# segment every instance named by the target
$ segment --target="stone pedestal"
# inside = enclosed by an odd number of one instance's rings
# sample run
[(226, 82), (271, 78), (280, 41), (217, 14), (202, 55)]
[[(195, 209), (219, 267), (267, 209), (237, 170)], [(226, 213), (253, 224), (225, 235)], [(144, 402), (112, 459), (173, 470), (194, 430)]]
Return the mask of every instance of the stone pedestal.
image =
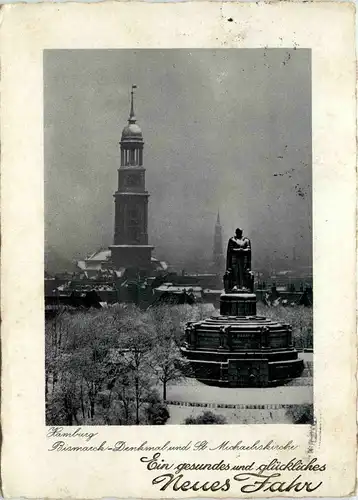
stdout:
[(235, 292), (230, 293), (225, 293), (221, 295), (220, 300), (220, 314), (226, 316), (256, 316), (256, 303), (257, 301), (255, 293)]
[(256, 315), (256, 294), (248, 292), (232, 292), (221, 294), (220, 303), (220, 316), (210, 318), (194, 323), (188, 323), (186, 330), (186, 340), (181, 349), (191, 368), (192, 375), (202, 381), (207, 383), (232, 387), (264, 387), (276, 384), (282, 384), (295, 377), (299, 377), (303, 369), (303, 361), (298, 358), (298, 352), (292, 347), (292, 329), (289, 325)]
[(248, 386), (257, 387), (266, 387), (269, 383), (269, 363), (267, 358), (254, 358), (242, 359), (233, 359), (228, 361), (228, 385), (234, 387), (244, 387)]

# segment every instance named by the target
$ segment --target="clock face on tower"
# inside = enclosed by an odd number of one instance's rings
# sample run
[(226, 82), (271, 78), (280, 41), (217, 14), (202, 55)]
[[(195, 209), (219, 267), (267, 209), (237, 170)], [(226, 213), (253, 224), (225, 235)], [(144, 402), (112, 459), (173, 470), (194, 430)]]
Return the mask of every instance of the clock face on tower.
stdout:
[(132, 174), (131, 175), (127, 175), (126, 180), (126, 185), (129, 186), (139, 186), (140, 184), (140, 178), (138, 175)]

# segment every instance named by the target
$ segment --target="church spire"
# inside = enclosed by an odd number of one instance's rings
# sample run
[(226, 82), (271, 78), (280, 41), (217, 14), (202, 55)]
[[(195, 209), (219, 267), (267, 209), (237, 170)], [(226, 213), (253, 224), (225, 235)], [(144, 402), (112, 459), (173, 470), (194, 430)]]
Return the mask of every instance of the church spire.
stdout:
[(114, 194), (115, 204), (114, 231), (114, 243), (111, 247), (111, 259), (115, 269), (126, 268), (151, 270), (151, 254), (153, 247), (148, 244), (148, 200), (149, 196), (145, 184), (145, 170), (143, 166), (143, 148), (144, 144), (142, 132), (136, 121), (134, 110), (134, 91), (137, 85), (132, 85), (131, 92), (130, 109), (128, 124), (123, 128), (120, 144), (120, 152), (121, 158), (118, 170), (118, 188)]
[(136, 85), (132, 85), (131, 96), (131, 103), (129, 119), (129, 123), (135, 123), (136, 121), (136, 119), (134, 111), (134, 92), (137, 87)]
[(214, 233), (213, 257), (213, 266), (215, 273), (220, 274), (223, 272), (225, 266), (223, 253), (222, 230), (222, 226), (221, 226), (219, 210), (218, 210)]

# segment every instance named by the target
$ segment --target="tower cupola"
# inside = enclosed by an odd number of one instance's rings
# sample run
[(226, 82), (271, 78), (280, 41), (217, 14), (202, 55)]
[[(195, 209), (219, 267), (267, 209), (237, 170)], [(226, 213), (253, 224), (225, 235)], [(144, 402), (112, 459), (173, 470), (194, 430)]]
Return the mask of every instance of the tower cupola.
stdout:
[(136, 85), (132, 85), (131, 96), (130, 112), (127, 125), (123, 129), (120, 143), (121, 149), (121, 166), (141, 166), (143, 163), (143, 147), (144, 143), (143, 138), (142, 131), (137, 122), (134, 110), (134, 90), (136, 89)]

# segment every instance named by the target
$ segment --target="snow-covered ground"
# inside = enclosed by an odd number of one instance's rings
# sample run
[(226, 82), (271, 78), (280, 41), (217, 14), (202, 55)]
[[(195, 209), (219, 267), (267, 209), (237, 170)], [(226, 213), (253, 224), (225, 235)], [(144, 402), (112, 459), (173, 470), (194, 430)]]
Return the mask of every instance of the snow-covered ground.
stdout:
[(203, 384), (197, 385), (188, 385), (178, 384), (174, 386), (168, 386), (167, 393), (167, 401), (199, 403), (225, 404), (246, 405), (278, 405), (313, 403), (313, 393), (312, 386), (285, 386), (262, 388), (234, 388), (207, 386)]
[[(207, 410), (224, 416), (229, 424), (266, 423), (291, 423), (286, 414), (286, 409), (284, 405), (290, 405), (313, 404), (313, 388), (312, 383), (313, 355), (305, 353), (301, 355), (305, 362), (306, 367), (302, 377), (295, 379), (286, 385), (274, 387), (260, 388), (235, 388), (208, 386), (194, 379), (185, 379), (167, 387), (167, 400), (176, 404), (169, 404), (170, 418), (167, 424), (182, 424), (187, 417), (196, 416)], [(227, 408), (226, 405), (235, 405), (235, 408)]]
[[(215, 414), (224, 416), (227, 424), (291, 424), (292, 422), (289, 417), (288, 417), (284, 408), (273, 410), (259, 409), (261, 410), (246, 409), (242, 410), (234, 409), (214, 409), (210, 408), (209, 411)], [(170, 416), (170, 418), (165, 425), (177, 425), (184, 424), (186, 418), (192, 416), (196, 417), (204, 412), (206, 408), (193, 408), (168, 405)]]

